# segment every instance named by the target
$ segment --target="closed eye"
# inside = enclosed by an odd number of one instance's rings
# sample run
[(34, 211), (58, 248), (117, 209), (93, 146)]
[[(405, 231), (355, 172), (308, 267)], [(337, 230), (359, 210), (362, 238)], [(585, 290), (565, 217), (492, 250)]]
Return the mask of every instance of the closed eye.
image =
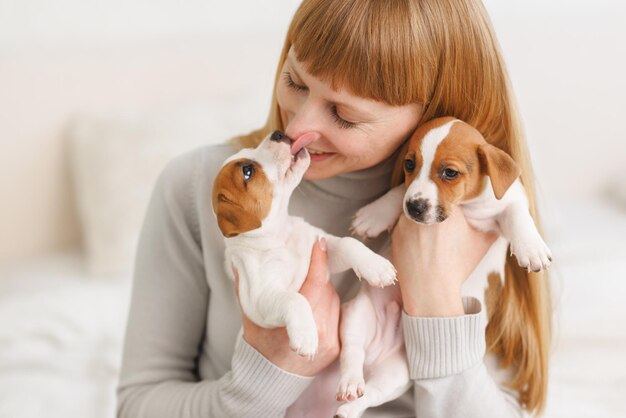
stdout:
[[(330, 112), (336, 124), (342, 129), (347, 129), (355, 127), (357, 123), (345, 120), (338, 113), (336, 105), (332, 104), (330, 106)], [(297, 92), (304, 92), (308, 91), (308, 87), (304, 85), (297, 84), (293, 79), (290, 72), (283, 72), (282, 76), (286, 85), (291, 89)]]
[(336, 105), (332, 105), (331, 108), (331, 114), (333, 117), (338, 126), (343, 129), (347, 129), (352, 128), (356, 126), (356, 122), (351, 122), (344, 119), (339, 116)]
[(283, 74), (283, 78), (285, 82), (286, 85), (290, 88), (298, 92), (301, 92), (309, 90), (306, 86), (295, 83), (290, 73), (288, 72), (284, 72)]

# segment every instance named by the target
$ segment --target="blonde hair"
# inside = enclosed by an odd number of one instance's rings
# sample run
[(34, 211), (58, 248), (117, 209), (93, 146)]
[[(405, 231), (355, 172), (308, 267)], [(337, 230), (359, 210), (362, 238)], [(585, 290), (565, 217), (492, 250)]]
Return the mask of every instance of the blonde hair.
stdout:
[[(532, 170), (507, 73), (492, 26), (485, 9), (479, 0), (345, 0), (304, 0), (291, 22), (279, 62), (275, 83), (280, 82), (280, 71), (291, 46), (310, 74), (331, 83), (334, 88), (344, 87), (356, 95), (396, 105), (419, 103), (424, 105), (423, 122), (442, 116), (453, 116), (475, 126), (490, 143), (509, 153), (522, 169), (521, 178), (529, 197), (531, 214), (537, 220)], [(511, 366), (516, 370), (508, 385), (519, 393), (521, 403), (528, 411), (541, 413), (545, 407), (548, 377), (548, 363), (551, 338), (551, 299), (547, 275), (543, 273), (528, 273), (520, 268), (512, 256), (506, 262), (504, 287), (497, 287), (492, 279), (487, 306), (489, 321), (486, 333), (488, 350), (501, 357), (503, 367)], [(283, 130), (279, 107), (274, 95), (266, 126), (238, 139), (243, 146), (256, 146), (265, 135), (275, 129)], [(394, 184), (402, 182), (400, 170), (394, 175)]]

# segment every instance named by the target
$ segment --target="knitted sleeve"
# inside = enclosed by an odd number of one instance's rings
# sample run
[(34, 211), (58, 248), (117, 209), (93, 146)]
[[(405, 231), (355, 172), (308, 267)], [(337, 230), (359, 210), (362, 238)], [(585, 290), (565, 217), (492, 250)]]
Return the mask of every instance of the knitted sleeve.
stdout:
[(410, 376), (414, 383), (414, 401), (417, 418), (453, 417), (474, 418), (508, 418), (525, 416), (514, 392), (500, 387), (496, 383), (488, 373), (484, 362), (485, 350), (485, 326), (481, 311), (481, 303), (475, 298), (468, 297), (463, 299), (465, 315), (451, 318), (430, 318), (412, 317), (403, 313), (402, 319)]

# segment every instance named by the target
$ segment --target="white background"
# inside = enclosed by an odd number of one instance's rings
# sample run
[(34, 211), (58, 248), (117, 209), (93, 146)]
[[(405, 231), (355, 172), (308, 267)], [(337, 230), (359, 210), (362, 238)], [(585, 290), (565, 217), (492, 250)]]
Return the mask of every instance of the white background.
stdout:
[[(242, 114), (242, 131), (261, 124), (265, 118), (276, 60), (290, 18), (297, 6), (298, 0), (253, 1), (145, 0), (106, 1), (84, 0), (0, 0), (0, 238), (0, 262), (77, 244), (79, 234), (71, 201), (70, 180), (61, 143), (67, 118), (77, 111), (146, 108), (197, 100), (217, 95), (247, 94), (259, 111)], [(620, 176), (626, 160), (626, 140), (621, 121), (625, 108), (626, 75), (626, 3), (617, 0), (583, 1), (533, 1), (516, 2), (489, 0), (486, 4), (499, 37), (519, 101), (544, 202), (562, 198), (591, 199), (604, 194)], [(238, 48), (225, 47), (227, 41)]]

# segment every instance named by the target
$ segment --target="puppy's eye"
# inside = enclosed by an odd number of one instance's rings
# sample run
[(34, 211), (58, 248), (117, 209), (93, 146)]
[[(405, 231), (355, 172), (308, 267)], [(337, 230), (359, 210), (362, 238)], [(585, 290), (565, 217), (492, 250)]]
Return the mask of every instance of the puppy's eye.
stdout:
[(411, 159), (406, 159), (405, 162), (405, 169), (409, 172), (410, 172), (414, 171), (415, 167), (415, 162)]
[(455, 179), (459, 174), (459, 172), (455, 170), (448, 168), (443, 171), (442, 176), (443, 179), (450, 180)]
[(254, 166), (250, 164), (248, 165), (243, 165), (242, 167), (243, 177), (246, 182), (250, 180), (254, 173)]

